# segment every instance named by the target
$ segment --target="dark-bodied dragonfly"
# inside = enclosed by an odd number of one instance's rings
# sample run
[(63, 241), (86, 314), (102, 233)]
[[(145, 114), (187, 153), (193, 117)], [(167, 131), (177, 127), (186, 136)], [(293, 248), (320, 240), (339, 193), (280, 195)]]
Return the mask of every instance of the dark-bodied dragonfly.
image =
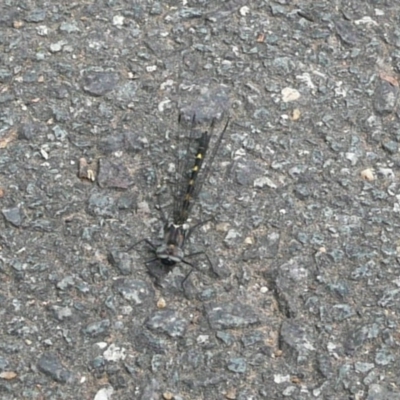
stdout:
[[(191, 129), (186, 150), (177, 154), (176, 173), (176, 177), (173, 187), (173, 204), (172, 221), (168, 221), (160, 207), (164, 223), (164, 238), (161, 245), (156, 246), (148, 239), (143, 240), (150, 245), (154, 252), (155, 257), (146, 261), (146, 265), (158, 259), (168, 272), (172, 270), (174, 266), (179, 263), (183, 263), (193, 267), (183, 280), (182, 286), (192, 271), (194, 265), (185, 259), (184, 246), (193, 229), (204, 223), (197, 224), (191, 228), (188, 227), (187, 222), (192, 208), (195, 201), (198, 197), (204, 183), (209, 176), (212, 169), (212, 165), (228, 126), (229, 122), (229, 118), (220, 133), (214, 139), (215, 133), (216, 118), (213, 119), (208, 130), (202, 132), (200, 137), (196, 138), (194, 134), (194, 130), (196, 123), (196, 115), (193, 115), (191, 123)], [(186, 257), (191, 257), (198, 254), (203, 254), (204, 252), (188, 254)], [(182, 122), (182, 113), (179, 116), (179, 126)], [(136, 246), (141, 241), (130, 247)], [(190, 151), (194, 147), (195, 152)]]

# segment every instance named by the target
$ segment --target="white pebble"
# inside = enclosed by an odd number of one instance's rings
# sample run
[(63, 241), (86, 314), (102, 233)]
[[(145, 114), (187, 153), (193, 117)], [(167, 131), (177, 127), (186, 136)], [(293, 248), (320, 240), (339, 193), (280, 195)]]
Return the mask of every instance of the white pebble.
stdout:
[(287, 87), (281, 90), (282, 97), (282, 101), (286, 103), (289, 102), (295, 101), (301, 97), (300, 92), (293, 88)]
[(239, 13), (240, 11), (240, 15), (245, 16), (250, 12), (250, 8), (247, 6), (243, 6), (242, 8), (241, 6)]
[(362, 178), (363, 179), (369, 181), (373, 181), (375, 178), (373, 171), (371, 168), (366, 168), (368, 169), (362, 170), (360, 174)]
[(124, 22), (124, 16), (118, 15), (113, 17), (113, 25), (116, 26), (122, 26)]

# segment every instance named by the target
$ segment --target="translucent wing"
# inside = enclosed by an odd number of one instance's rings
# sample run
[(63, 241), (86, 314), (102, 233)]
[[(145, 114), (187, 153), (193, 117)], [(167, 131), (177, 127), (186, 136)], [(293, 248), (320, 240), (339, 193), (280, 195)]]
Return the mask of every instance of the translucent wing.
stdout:
[[(202, 132), (199, 137), (195, 132), (196, 122), (196, 117), (194, 114), (191, 123), (190, 133), (183, 139), (181, 134), (179, 139), (187, 141), (186, 145), (178, 148), (185, 148), (178, 151), (177, 164), (177, 172), (174, 196), (173, 221), (177, 225), (182, 225), (188, 218), (189, 214), (194, 202), (200, 193), (202, 186), (209, 176), (212, 168), (212, 164), (216, 155), (229, 122), (229, 118), (224, 128), (218, 136), (216, 140), (212, 141), (215, 130), (216, 118), (212, 120), (209, 130)], [(181, 114), (178, 121), (181, 128), (182, 115)]]

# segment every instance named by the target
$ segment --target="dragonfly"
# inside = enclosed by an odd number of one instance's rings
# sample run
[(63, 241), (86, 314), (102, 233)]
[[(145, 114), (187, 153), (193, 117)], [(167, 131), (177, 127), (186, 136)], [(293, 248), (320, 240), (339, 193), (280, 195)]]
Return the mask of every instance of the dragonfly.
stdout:
[[(177, 151), (176, 174), (172, 187), (173, 205), (172, 220), (168, 220), (160, 207), (162, 217), (164, 224), (164, 236), (161, 245), (156, 245), (148, 239), (143, 239), (133, 245), (130, 249), (145, 241), (154, 252), (154, 257), (146, 261), (146, 265), (158, 260), (169, 273), (177, 264), (184, 263), (192, 268), (182, 281), (182, 288), (195, 267), (186, 259), (204, 253), (211, 264), (206, 252), (197, 252), (185, 256), (184, 246), (194, 229), (210, 220), (204, 221), (190, 227), (187, 223), (193, 206), (201, 191), (203, 185), (210, 175), (213, 163), (228, 127), (230, 119), (228, 118), (222, 130), (216, 134), (216, 118), (212, 119), (209, 129), (202, 131), (199, 137), (194, 134), (196, 123), (196, 114), (193, 114), (189, 136), (186, 137), (187, 141), (186, 150), (182, 151), (183, 146), (179, 146), (181, 151)], [(178, 124), (182, 124), (183, 114), (179, 113)]]

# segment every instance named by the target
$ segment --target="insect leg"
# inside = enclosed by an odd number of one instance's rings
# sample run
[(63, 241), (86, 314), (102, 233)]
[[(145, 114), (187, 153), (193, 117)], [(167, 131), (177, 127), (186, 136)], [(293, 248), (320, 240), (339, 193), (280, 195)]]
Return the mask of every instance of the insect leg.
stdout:
[(156, 250), (156, 246), (148, 239), (146, 238), (137, 242), (132, 245), (127, 249), (124, 251), (128, 252), (132, 250), (132, 249), (138, 245), (143, 242), (145, 242), (154, 250)]

